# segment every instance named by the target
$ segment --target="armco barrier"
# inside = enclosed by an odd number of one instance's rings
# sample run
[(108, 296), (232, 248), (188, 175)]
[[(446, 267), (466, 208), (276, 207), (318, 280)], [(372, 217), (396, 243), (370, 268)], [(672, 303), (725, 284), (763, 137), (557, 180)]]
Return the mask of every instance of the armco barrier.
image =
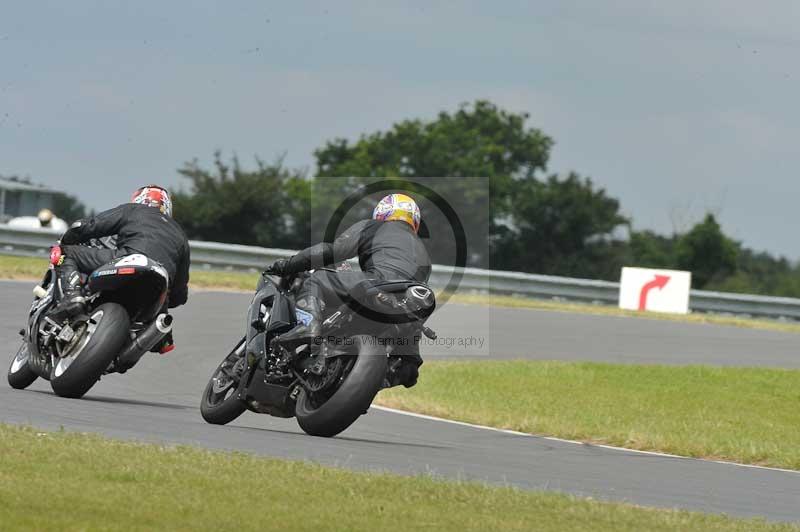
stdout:
[[(470, 268), (457, 269), (434, 264), (430, 284), (436, 288), (446, 288), (454, 273), (461, 274), (458, 291), (497, 294), (511, 294), (529, 297), (584, 301), (615, 305), (618, 300), (619, 283), (613, 282)], [(800, 299), (691, 290), (690, 308), (695, 311), (781, 318), (800, 319)], [(274, 260), (291, 256), (294, 251), (250, 246), (197, 241), (190, 241), (193, 267), (228, 270), (259, 271)], [(50, 245), (59, 237), (55, 232), (41, 229), (21, 229), (0, 225), (0, 253), (35, 256), (46, 256)]]

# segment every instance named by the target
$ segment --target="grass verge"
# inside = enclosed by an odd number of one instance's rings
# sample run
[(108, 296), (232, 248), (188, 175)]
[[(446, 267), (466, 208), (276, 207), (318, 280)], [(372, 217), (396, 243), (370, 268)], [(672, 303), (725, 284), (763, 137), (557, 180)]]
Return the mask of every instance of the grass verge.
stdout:
[[(449, 300), (457, 303), (575, 313), (657, 319), (695, 323), (707, 323), (788, 332), (800, 333), (800, 323), (705, 314), (678, 315), (655, 313), (644, 313), (622, 310), (611, 306), (561, 302), (500, 295), (476, 295), (456, 294)], [(259, 275), (255, 273), (215, 271), (196, 269), (191, 272), (191, 287), (198, 289), (212, 289), (254, 291)], [(47, 263), (46, 259), (0, 255), (0, 278), (40, 280)]]
[[(250, 291), (254, 291), (258, 278), (258, 274), (238, 272), (229, 272), (194, 270), (191, 273), (191, 286), (195, 288), (206, 288)], [(47, 260), (41, 258), (0, 255), (0, 278), (6, 279), (29, 280), (40, 280), (48, 265)]]
[(457, 362), (435, 361), (422, 366), (419, 384), (410, 390), (393, 388), (379, 393), (377, 404), (450, 419), (530, 433), (701, 458), (717, 459), (800, 470), (800, 408), (800, 371), (758, 368), (719, 368), (704, 366), (665, 366), (525, 361)]
[(427, 477), (404, 477), (386, 474), (357, 473), (305, 463), (260, 458), (249, 455), (120, 442), (89, 435), (39, 432), (29, 429), (0, 425), (0, 527), (4, 530), (335, 530), (526, 530), (559, 531), (578, 530), (609, 531), (670, 530), (693, 531), (799, 531), (798, 527), (679, 511), (656, 510), (547, 493), (535, 493), (471, 483), (438, 481)]
[(453, 296), (453, 302), (515, 308), (522, 308), (560, 312), (637, 318), (642, 319), (654, 319), (692, 323), (726, 325), (749, 328), (785, 332), (800, 333), (800, 323), (774, 320), (699, 313), (685, 315), (664, 313), (649, 312), (645, 313), (620, 309), (616, 307), (605, 305), (596, 305), (585, 303), (564, 302), (499, 295), (459, 295)]

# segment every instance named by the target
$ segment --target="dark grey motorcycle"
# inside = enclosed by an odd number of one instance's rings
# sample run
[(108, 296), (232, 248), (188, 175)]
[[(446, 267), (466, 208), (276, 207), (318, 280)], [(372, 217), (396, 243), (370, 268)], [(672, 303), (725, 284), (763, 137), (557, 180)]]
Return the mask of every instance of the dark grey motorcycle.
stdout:
[[(20, 331), (23, 341), (9, 368), (8, 381), (13, 388), (23, 389), (29, 386), (39, 377), (49, 380), (55, 393), (61, 397), (80, 398), (106, 373), (123, 373), (135, 365), (140, 358), (171, 331), (172, 317), (162, 311), (168, 289), (168, 277), (164, 267), (143, 255), (135, 254), (119, 258), (99, 268), (83, 279), (82, 289), (87, 299), (86, 313), (61, 320), (52, 319), (50, 312), (58, 303), (62, 294), (53, 265), (48, 269), (41, 284), (34, 288), (34, 299), (29, 312), (27, 326)], [(60, 248), (56, 246), (51, 254), (51, 263), (57, 263)]]
[(322, 326), (323, 332), (312, 344), (288, 350), (276, 338), (296, 325), (294, 298), (302, 278), (284, 279), (263, 275), (248, 311), (245, 335), (215, 370), (204, 391), (201, 402), (201, 415), (211, 424), (227, 424), (247, 410), (283, 418), (296, 417), (301, 428), (310, 435), (332, 437), (346, 429), (367, 411), (378, 391), (390, 382), (389, 375), (404, 351), (424, 334), (435, 339), (435, 333), (423, 325), (435, 308), (434, 292), (424, 284), (411, 281), (364, 282), (352, 295), (350, 300), (327, 313)]

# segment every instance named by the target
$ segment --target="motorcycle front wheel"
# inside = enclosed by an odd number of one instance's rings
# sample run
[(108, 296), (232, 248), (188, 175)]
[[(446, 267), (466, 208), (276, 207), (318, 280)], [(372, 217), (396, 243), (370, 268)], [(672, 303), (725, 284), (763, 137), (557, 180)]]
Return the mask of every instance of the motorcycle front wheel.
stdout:
[(297, 397), (295, 412), (299, 426), (309, 435), (325, 437), (335, 436), (346, 429), (368, 410), (375, 396), (381, 388), (387, 369), (387, 359), (385, 348), (371, 336), (359, 336), (353, 338), (358, 348), (358, 354), (355, 363), (338, 388), (329, 399), (320, 405), (316, 405), (314, 400), (305, 389), (301, 389)]
[(23, 342), (13, 360), (9, 368), (7, 377), (9, 385), (13, 388), (18, 389), (24, 389), (31, 385), (36, 380), (38, 376), (31, 368), (29, 364), (29, 359), (28, 346), (27, 342)]
[(245, 338), (243, 338), (234, 349), (222, 362), (217, 368), (208, 383), (203, 393), (200, 408), (203, 419), (210, 424), (224, 425), (238, 418), (246, 409), (244, 403), (237, 398), (235, 393), (239, 383), (239, 379), (244, 369), (245, 360), (244, 356)]

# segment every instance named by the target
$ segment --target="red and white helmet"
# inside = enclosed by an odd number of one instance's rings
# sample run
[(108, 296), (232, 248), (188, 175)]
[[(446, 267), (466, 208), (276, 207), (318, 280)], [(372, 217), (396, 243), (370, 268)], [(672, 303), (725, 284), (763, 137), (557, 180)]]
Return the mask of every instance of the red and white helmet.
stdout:
[(157, 208), (164, 214), (168, 216), (172, 216), (172, 202), (169, 194), (167, 190), (157, 185), (147, 185), (136, 190), (131, 198), (131, 202)]

